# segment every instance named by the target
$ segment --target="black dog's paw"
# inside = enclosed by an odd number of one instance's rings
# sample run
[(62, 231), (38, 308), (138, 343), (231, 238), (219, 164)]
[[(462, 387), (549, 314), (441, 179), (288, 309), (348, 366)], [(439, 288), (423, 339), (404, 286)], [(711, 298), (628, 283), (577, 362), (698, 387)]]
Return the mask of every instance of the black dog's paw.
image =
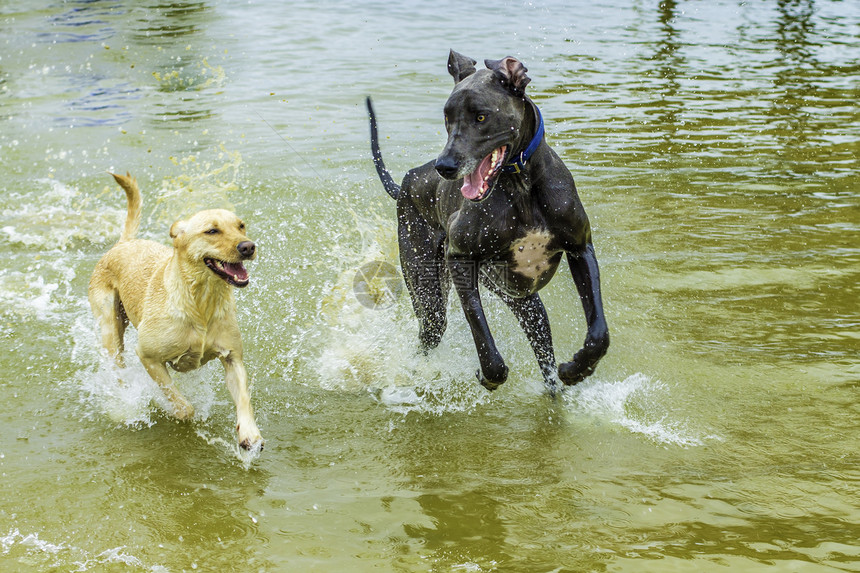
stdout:
[(508, 369), (505, 365), (504, 369), (504, 373), (500, 380), (490, 380), (485, 377), (480, 369), (476, 370), (476, 375), (481, 385), (491, 392), (495, 390), (500, 386), (506, 381)]
[(577, 384), (593, 373), (596, 365), (583, 365), (579, 359), (579, 352), (573, 360), (559, 365), (558, 373), (559, 377), (564, 384), (569, 386)]
[(596, 367), (600, 359), (605, 352), (589, 352), (590, 349), (586, 347), (575, 354), (574, 358), (570, 361), (559, 365), (558, 372), (559, 377), (565, 385), (575, 385), (594, 373)]
[(577, 352), (571, 361), (559, 365), (558, 372), (560, 379), (567, 385), (575, 385), (594, 373), (596, 367), (601, 358), (605, 355), (609, 344), (609, 338), (608, 333), (604, 333), (601, 337), (593, 338), (589, 337), (586, 341), (583, 348)]

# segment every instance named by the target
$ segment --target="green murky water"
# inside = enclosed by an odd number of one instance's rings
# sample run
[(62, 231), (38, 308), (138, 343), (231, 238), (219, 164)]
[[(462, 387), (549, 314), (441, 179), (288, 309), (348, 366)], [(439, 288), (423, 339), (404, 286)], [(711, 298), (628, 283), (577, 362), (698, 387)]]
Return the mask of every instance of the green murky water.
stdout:
[[(860, 400), (860, 326), (857, 285), (860, 278), (860, 4), (847, 1), (511, 2), (484, 7), (450, 3), (294, 2), (0, 2), (0, 381), (0, 571), (655, 571), (860, 571)], [(438, 154), (443, 143), (441, 109), (452, 84), (445, 66), (449, 47), (480, 60), (515, 54), (529, 67), (531, 94), (547, 118), (547, 138), (572, 169), (592, 221), (613, 345), (594, 376), (554, 401), (545, 396), (531, 350), (510, 314), (497, 300), (486, 302), (491, 325), (512, 372), (508, 384), (490, 396), (473, 379), (477, 363), (468, 328), (455, 304), (443, 345), (428, 357), (415, 355), (417, 328), (405, 295), (384, 309), (365, 309), (351, 291), (356, 270), (375, 260), (397, 265), (394, 208), (372, 171), (363, 97), (374, 95), (388, 165), (396, 175)], [(242, 215), (260, 249), (249, 287), (237, 295), (255, 408), (267, 445), (261, 456), (245, 460), (234, 447), (233, 408), (217, 365), (177, 378), (198, 412), (190, 423), (172, 421), (160, 392), (132, 359), (122, 387), (101, 352), (85, 295), (89, 272), (118, 235), (125, 205), (106, 171), (129, 171), (140, 180), (145, 200), (143, 236), (166, 242), (169, 223), (200, 207), (231, 207)], [(560, 271), (545, 293), (559, 357), (570, 357), (584, 338), (584, 320), (568, 274)]]

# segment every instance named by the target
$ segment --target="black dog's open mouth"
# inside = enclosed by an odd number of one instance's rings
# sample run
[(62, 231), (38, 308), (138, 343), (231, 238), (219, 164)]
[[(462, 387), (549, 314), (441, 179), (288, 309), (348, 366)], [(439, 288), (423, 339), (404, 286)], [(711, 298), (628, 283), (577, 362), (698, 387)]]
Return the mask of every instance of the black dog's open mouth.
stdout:
[(500, 172), (505, 160), (507, 146), (502, 145), (484, 158), (475, 170), (464, 178), (461, 190), (462, 195), (467, 199), (477, 202), (482, 200), (488, 196)]
[(247, 286), (249, 283), (249, 274), (241, 262), (235, 263), (230, 263), (210, 258), (205, 258), (204, 262), (214, 273), (224, 279), (227, 283), (240, 288)]

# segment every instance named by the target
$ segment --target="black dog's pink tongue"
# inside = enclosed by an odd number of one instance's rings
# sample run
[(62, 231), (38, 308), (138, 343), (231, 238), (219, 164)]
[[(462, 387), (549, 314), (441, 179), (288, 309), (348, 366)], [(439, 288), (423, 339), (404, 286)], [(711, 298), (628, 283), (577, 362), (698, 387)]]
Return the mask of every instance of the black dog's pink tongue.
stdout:
[(233, 278), (235, 280), (239, 282), (244, 282), (248, 280), (249, 276), (247, 271), (244, 267), (242, 263), (230, 263), (224, 262), (223, 267), (224, 271), (230, 274)]
[(484, 179), (489, 174), (492, 163), (491, 155), (487, 155), (475, 170), (464, 178), (461, 192), (464, 197), (471, 200), (477, 200), (482, 194), (486, 184)]

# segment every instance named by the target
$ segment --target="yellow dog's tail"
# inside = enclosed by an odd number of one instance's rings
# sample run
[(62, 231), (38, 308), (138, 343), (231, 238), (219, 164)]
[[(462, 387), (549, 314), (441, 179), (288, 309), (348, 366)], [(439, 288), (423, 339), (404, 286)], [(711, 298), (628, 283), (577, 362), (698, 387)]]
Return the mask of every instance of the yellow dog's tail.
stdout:
[(127, 172), (125, 176), (118, 174), (111, 174), (117, 182), (124, 190), (126, 194), (128, 205), (127, 215), (124, 227), (119, 242), (128, 241), (134, 239), (137, 233), (140, 224), (141, 216), (141, 195), (136, 180)]

